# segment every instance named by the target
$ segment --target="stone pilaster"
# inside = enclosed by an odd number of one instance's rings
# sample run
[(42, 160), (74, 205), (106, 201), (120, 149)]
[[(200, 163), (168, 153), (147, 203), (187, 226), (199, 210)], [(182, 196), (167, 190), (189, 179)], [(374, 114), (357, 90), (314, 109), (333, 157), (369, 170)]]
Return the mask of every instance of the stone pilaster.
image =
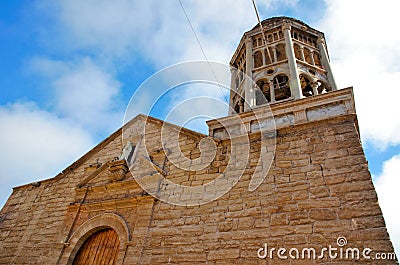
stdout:
[(245, 88), (245, 99), (244, 112), (250, 110), (253, 106), (257, 105), (255, 103), (255, 92), (252, 85), (252, 77), (253, 63), (252, 50), (253, 46), (251, 37), (246, 37), (245, 43), (246, 47), (246, 67)]
[(330, 64), (329, 59), (325, 45), (325, 42), (323, 38), (319, 37), (317, 42), (321, 55), (321, 62), (324, 68), (327, 72), (327, 76), (329, 84), (331, 87), (333, 91), (337, 90), (336, 82), (335, 81)]
[(291, 27), (289, 23), (285, 22), (283, 25), (283, 29), (286, 47), (286, 53), (288, 60), (290, 76), (289, 75), (290, 83), (290, 87), (292, 95), (295, 99), (300, 99), (302, 96), (299, 76), (293, 45), (293, 44), (290, 31)]
[(235, 67), (231, 66), (230, 68), (231, 74), (230, 92), (230, 100), (229, 104), (230, 108), (228, 110), (228, 116), (229, 114), (233, 114), (235, 113), (234, 108), (234, 104), (233, 99), (236, 94), (237, 91), (236, 84), (237, 69)]
[(275, 102), (275, 88), (273, 84), (273, 83), (272, 79), (269, 83), (270, 92), (271, 102), (271, 103)]

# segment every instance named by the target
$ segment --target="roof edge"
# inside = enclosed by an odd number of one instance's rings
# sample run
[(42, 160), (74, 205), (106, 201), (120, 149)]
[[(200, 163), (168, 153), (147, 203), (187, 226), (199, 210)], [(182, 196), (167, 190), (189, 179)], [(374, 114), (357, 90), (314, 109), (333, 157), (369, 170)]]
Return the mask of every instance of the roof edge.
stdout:
[(140, 119), (158, 124), (164, 124), (176, 130), (181, 131), (186, 134), (197, 137), (208, 137), (208, 135), (185, 128), (162, 120), (154, 117), (143, 114), (139, 114), (133, 118), (102, 141), (87, 152), (63, 170), (58, 174), (56, 176), (28, 183), (13, 187), (13, 191), (26, 187), (38, 182), (42, 184), (45, 183), (63, 178), (68, 174), (72, 172), (77, 168), (83, 164), (88, 160), (95, 154), (121, 134), (125, 127), (129, 127), (131, 124)]

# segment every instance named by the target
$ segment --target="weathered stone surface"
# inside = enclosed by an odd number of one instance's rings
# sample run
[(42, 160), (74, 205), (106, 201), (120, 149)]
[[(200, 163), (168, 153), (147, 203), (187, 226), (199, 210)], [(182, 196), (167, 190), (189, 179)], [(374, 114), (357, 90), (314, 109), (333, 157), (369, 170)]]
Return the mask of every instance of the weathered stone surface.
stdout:
[[(160, 173), (139, 163), (120, 180), (108, 181), (107, 169), (81, 186), (77, 185), (95, 171), (86, 169), (97, 162), (104, 164), (118, 156), (122, 148), (121, 130), (115, 133), (58, 176), (42, 182), (40, 186), (28, 185), (16, 187), (0, 214), (0, 264), (57, 264), (66, 264), (74, 236), (91, 232), (85, 225), (94, 218), (108, 214), (121, 219), (129, 231), (129, 239), (120, 238), (122, 247), (118, 255), (124, 257), (124, 264), (288, 264), (287, 260), (262, 260), (257, 257), (257, 252), (265, 243), (274, 248), (335, 246), (337, 237), (346, 236), (350, 247), (369, 247), (376, 251), (393, 252), (379, 205), (355, 127), (356, 118), (353, 114), (279, 129), (274, 161), (264, 182), (253, 192), (248, 191), (252, 170), (246, 169), (244, 175), (230, 191), (216, 200), (199, 206), (179, 206), (165, 203), (150, 196), (137, 182), (134, 177), (159, 177)], [(175, 183), (195, 186), (209, 182), (220, 172), (225, 172), (229, 158), (229, 140), (221, 141), (216, 150), (216, 160), (208, 168), (197, 171), (185, 171), (169, 161), (159, 152), (160, 142), (157, 136), (161, 123), (154, 118), (146, 127), (151, 138), (148, 148), (153, 151), (152, 160), (166, 172), (166, 178)], [(179, 138), (182, 147), (186, 143), (191, 147), (182, 149), (185, 156), (198, 155), (195, 147), (203, 136), (186, 130)], [(260, 150), (260, 136), (251, 135), (250, 159), (258, 159)], [(292, 260), (291, 264), (354, 264), (346, 261), (321, 259), (314, 262)], [(219, 186), (211, 186), (206, 189), (212, 195), (219, 190)], [(169, 147), (173, 153), (180, 146), (176, 143), (170, 143)], [(168, 190), (171, 197), (181, 195), (178, 190)], [(383, 263), (357, 262), (363, 264), (397, 264), (387, 260)], [(105, 226), (100, 217), (94, 225)], [(233, 171), (225, 175), (234, 176), (238, 173)], [(303, 150), (321, 150), (309, 153)], [(139, 149), (138, 155), (143, 155), (143, 150)]]

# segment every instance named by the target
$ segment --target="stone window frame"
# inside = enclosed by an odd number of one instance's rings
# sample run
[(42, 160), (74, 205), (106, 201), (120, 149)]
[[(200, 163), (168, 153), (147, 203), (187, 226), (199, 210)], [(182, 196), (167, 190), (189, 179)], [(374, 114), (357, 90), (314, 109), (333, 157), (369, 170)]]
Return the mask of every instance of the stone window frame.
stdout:
[(113, 213), (104, 213), (95, 216), (84, 222), (71, 236), (69, 240), (65, 244), (67, 245), (61, 258), (60, 263), (66, 265), (73, 264), (73, 261), (79, 250), (87, 239), (95, 233), (101, 230), (106, 228), (110, 228), (114, 230), (117, 234), (120, 242), (119, 251), (117, 255), (116, 265), (123, 264), (123, 261), (126, 249), (131, 240), (131, 234), (127, 223), (120, 215)]

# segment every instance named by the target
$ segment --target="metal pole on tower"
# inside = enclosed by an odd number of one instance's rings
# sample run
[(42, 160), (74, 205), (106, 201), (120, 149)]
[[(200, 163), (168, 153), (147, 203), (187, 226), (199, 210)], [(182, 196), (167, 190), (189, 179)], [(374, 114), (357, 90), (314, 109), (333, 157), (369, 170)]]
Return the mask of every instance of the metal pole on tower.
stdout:
[(264, 30), (261, 22), (257, 8), (255, 1), (256, 0), (252, 0), (253, 6), (257, 17), (261, 32), (264, 44), (265, 44), (266, 49), (268, 57), (270, 62), (272, 62), (272, 59), (269, 50), (266, 37), (265, 36)]

